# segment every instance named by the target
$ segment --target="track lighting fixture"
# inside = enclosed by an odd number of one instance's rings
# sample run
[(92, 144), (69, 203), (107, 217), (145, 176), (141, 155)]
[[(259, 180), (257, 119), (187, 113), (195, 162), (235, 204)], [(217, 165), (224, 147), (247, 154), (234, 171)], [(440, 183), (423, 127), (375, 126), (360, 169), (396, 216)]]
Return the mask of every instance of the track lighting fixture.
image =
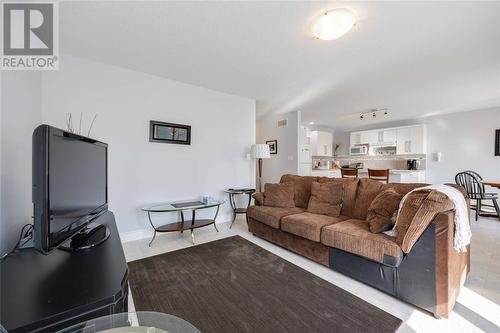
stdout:
[(365, 112), (361, 112), (359, 119), (362, 120), (365, 118), (365, 115), (370, 115), (371, 113), (371, 115), (374, 120), (377, 116), (379, 112), (383, 112), (383, 116), (386, 117), (389, 115), (388, 110), (387, 108), (379, 108), (381, 109), (373, 108), (375, 109), (370, 109), (370, 110)]

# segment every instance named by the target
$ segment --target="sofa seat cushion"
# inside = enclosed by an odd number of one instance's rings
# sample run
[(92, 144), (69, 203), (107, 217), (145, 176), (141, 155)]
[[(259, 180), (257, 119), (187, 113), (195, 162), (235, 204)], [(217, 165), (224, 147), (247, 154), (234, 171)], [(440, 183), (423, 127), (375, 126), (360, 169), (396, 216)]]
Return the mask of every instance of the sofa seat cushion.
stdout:
[(281, 220), (283, 217), (294, 214), (298, 214), (304, 212), (304, 209), (296, 207), (290, 208), (273, 207), (265, 206), (250, 206), (247, 211), (247, 217), (251, 218), (279, 230)]
[(340, 216), (334, 217), (306, 212), (305, 213), (290, 215), (282, 218), (281, 225), (281, 230), (285, 231), (290, 233), (313, 241), (320, 242), (321, 238), (321, 229), (326, 226), (340, 222), (350, 218), (346, 216)]
[(321, 242), (325, 245), (368, 258), (372, 260), (386, 265), (397, 266), (401, 261), (403, 254), (399, 245), (395, 242), (395, 238), (384, 234), (375, 234), (369, 231), (369, 227), (367, 222), (363, 220), (352, 219), (351, 219), (324, 227), (321, 233)]

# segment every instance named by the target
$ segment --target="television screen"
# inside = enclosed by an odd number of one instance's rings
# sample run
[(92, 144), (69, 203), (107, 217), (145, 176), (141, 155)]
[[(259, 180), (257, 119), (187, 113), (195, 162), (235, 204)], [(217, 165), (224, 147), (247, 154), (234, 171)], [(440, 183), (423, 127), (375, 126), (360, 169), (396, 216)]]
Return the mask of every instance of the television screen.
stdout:
[(96, 215), (107, 208), (107, 145), (101, 142), (70, 133), (44, 125), (45, 127), (42, 135), (34, 135), (34, 171), (35, 237), (35, 246), (44, 252), (48, 252), (76, 233)]
[(53, 135), (50, 146), (49, 163), (50, 176), (49, 181), (50, 212), (51, 220), (49, 228), (54, 243), (67, 238), (67, 234), (79, 225), (71, 225), (78, 221), (84, 222), (83, 218), (90, 215), (98, 208), (106, 204), (106, 147), (93, 144), (65, 136)]

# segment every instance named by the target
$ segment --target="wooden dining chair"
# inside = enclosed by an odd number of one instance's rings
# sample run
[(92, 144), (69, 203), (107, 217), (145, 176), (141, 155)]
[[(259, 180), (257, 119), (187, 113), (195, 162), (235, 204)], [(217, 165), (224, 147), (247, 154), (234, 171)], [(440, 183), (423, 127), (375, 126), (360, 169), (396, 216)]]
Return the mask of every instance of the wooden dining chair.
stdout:
[(382, 182), (389, 183), (389, 169), (368, 169), (368, 173), (369, 179), (377, 180)]
[(341, 168), (341, 174), (342, 178), (358, 178), (358, 169), (356, 168)]
[[(481, 182), (482, 178), (479, 174), (473, 171), (465, 171), (457, 174), (455, 178), (456, 183), (464, 187), (467, 193), (467, 198), (471, 199), (471, 209), (475, 210), (475, 219), (477, 222), (478, 216), (483, 216), (498, 217), (500, 220), (500, 208), (497, 200), (499, 196), (495, 193), (486, 193), (484, 186)], [(492, 204), (484, 203), (482, 201), (491, 201)]]

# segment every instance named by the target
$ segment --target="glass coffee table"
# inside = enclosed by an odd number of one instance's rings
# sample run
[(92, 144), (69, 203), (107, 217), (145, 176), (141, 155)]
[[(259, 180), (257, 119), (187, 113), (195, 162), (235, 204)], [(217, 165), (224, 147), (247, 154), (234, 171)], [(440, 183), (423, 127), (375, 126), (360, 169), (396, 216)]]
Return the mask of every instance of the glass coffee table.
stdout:
[[(215, 221), (219, 211), (220, 205), (224, 204), (225, 200), (215, 200), (213, 199), (206, 203), (197, 200), (185, 201), (175, 201), (155, 204), (141, 208), (141, 210), (147, 212), (149, 221), (154, 230), (154, 234), (149, 244), (150, 247), (154, 240), (157, 232), (178, 232), (183, 233), (184, 230), (191, 230), (191, 240), (194, 245), (194, 229), (204, 227), (213, 224), (218, 233), (218, 230)], [(151, 218), (151, 213), (165, 213), (167, 212), (178, 212), (180, 217), (180, 221), (163, 225), (156, 227)], [(214, 219), (196, 219), (196, 211), (200, 209), (216, 208)], [(191, 211), (192, 213), (191, 219), (186, 220), (184, 217), (184, 211)]]
[(201, 333), (195, 326), (184, 320), (175, 316), (156, 312), (136, 312), (134, 313), (120, 313), (86, 321), (56, 332), (59, 333), (146, 333)]

